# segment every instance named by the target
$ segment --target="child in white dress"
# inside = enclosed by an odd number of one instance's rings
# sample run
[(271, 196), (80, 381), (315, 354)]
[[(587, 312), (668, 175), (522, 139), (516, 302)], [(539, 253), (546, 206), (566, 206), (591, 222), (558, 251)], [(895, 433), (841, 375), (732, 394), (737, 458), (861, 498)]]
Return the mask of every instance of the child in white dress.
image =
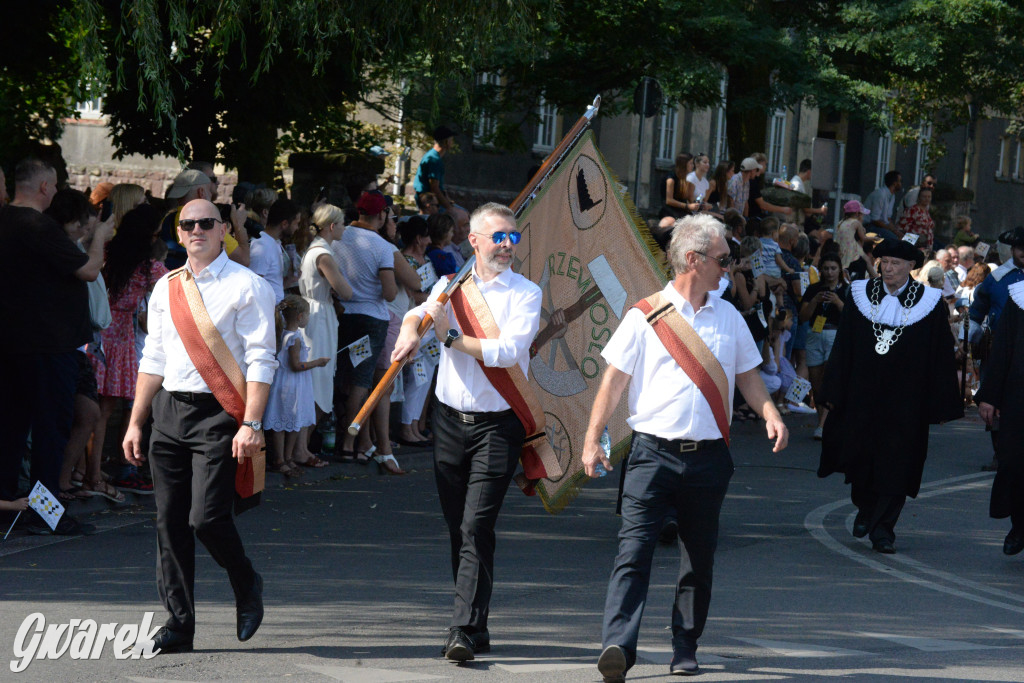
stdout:
[(269, 433), (269, 440), (273, 448), (272, 458), (268, 465), (268, 470), (282, 473), (287, 477), (299, 476), (301, 471), (294, 459), (297, 444), (302, 433), (315, 424), (315, 404), (313, 394), (312, 378), (308, 370), (327, 365), (329, 358), (308, 359), (309, 350), (299, 331), (309, 321), (309, 305), (301, 296), (288, 295), (277, 305), (278, 323), (283, 328), (277, 356), (279, 363), (274, 379), (264, 417), (265, 428)]

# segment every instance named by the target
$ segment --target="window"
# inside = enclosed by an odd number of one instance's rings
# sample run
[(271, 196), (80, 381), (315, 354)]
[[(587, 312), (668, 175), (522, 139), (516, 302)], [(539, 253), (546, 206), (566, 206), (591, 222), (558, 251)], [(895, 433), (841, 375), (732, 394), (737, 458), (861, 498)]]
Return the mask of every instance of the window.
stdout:
[[(479, 115), (476, 126), (474, 130), (474, 139), (478, 144), (490, 145), (497, 126), (497, 121), (493, 113), (486, 110), (482, 110)], [(500, 86), (500, 76), (496, 73), (485, 73), (479, 74), (477, 84), (481, 86)]]
[(1022, 142), (1018, 139), (1014, 147), (1014, 158), (1012, 178), (1015, 180), (1020, 180), (1024, 179), (1024, 164), (1022, 164)]
[(914, 179), (918, 184), (922, 178), (926, 170), (928, 158), (927, 154), (932, 135), (932, 125), (929, 123), (921, 123), (919, 130), (916, 155)]
[(85, 101), (76, 103), (76, 108), (81, 119), (100, 119), (103, 115), (102, 109), (103, 97), (96, 97)]
[(549, 151), (553, 149), (555, 145), (555, 139), (557, 124), (557, 109), (555, 105), (546, 102), (542, 96), (539, 103), (538, 112), (539, 120), (533, 147), (534, 151)]
[(725, 105), (727, 96), (727, 84), (728, 78), (726, 73), (720, 82), (720, 90), (722, 106), (717, 108), (715, 120), (715, 135), (712, 148), (712, 161), (716, 165), (728, 158), (727, 118)]
[(1019, 180), (1024, 179), (1024, 160), (1021, 159), (1022, 149), (1022, 144), (1020, 140), (1012, 137), (1003, 137), (1000, 141), (1000, 146), (998, 163), (996, 175), (998, 178)]
[(678, 111), (675, 106), (665, 105), (659, 118), (657, 150), (657, 161), (668, 162), (674, 162), (676, 144), (676, 124), (678, 116)]
[(787, 114), (785, 109), (779, 109), (773, 115), (769, 122), (768, 167), (767, 172), (775, 174), (780, 174), (784, 165), (785, 157), (784, 151)]
[(892, 140), (890, 131), (891, 131), (893, 119), (892, 114), (887, 111), (887, 123), (886, 132), (879, 137), (876, 164), (876, 174), (875, 187), (880, 187), (884, 185), (884, 176), (890, 169), (891, 144)]

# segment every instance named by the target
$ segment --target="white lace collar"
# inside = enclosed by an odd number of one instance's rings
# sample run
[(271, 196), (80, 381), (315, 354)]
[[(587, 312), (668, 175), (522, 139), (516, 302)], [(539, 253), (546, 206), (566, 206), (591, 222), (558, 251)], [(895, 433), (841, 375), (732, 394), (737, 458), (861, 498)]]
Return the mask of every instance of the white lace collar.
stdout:
[[(911, 279), (907, 287), (917, 287), (915, 302), (910, 311), (905, 324), (909, 326), (921, 321), (932, 311), (941, 297), (941, 290), (925, 286)], [(877, 316), (877, 322), (888, 327), (900, 327), (904, 325), (903, 318), (903, 306), (898, 297), (889, 294), (882, 284), (881, 289), (884, 294), (878, 307)], [(867, 288), (877, 280), (874, 279), (854, 281), (851, 285), (851, 291), (854, 302), (861, 314), (872, 322), (872, 307)]]
[(1008, 291), (1009, 295), (1017, 305), (1019, 307), (1024, 311), (1024, 281), (1020, 281), (1009, 286)]
[(1005, 262), (993, 271), (991, 275), (996, 282), (1000, 281), (1004, 276), (1017, 268), (1011, 259)]

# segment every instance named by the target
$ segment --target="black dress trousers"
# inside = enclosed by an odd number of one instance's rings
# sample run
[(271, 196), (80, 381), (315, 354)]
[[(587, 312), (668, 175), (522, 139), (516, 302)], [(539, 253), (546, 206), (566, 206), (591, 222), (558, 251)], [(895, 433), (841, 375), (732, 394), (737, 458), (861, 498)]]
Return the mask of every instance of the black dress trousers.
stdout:
[(149, 453), (157, 511), (158, 556), (157, 572), (159, 595), (170, 615), (165, 626), (177, 632), (192, 634), (195, 629), (194, 584), (195, 564), (195, 537), (200, 540), (217, 563), (227, 570), (236, 598), (250, 590), (254, 577), (254, 570), (246, 555), (234, 522), (232, 509), (235, 487), (236, 461), (232, 456), (231, 445), (238, 428), (234, 419), (227, 414), (211, 394), (200, 394), (193, 398), (182, 400), (161, 389), (153, 400), (153, 430)]
[(492, 591), (495, 542), (495, 524), (504, 498), (517, 467), (525, 434), (523, 426), (511, 410), (500, 413), (460, 413), (438, 401), (434, 415), (434, 442), (435, 478), (442, 510), (450, 535), (452, 569), (456, 592), (451, 626), (460, 627), (470, 635), (486, 631), (489, 606)]

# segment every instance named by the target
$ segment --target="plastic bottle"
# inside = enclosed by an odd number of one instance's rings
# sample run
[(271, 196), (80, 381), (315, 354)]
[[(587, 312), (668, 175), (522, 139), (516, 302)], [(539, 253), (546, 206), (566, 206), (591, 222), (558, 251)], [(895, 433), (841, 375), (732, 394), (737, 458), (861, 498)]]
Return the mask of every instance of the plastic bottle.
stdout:
[(789, 181), (787, 171), (787, 167), (786, 165), (782, 165), (781, 176), (782, 180), (786, 182), (788, 185)]
[[(611, 445), (609, 433), (607, 427), (605, 427), (599, 442), (606, 458), (610, 461), (611, 449)], [(599, 461), (595, 469), (599, 477), (603, 477), (607, 475), (607, 471)]]
[(326, 422), (326, 425), (321, 429), (322, 439), (322, 447), (324, 451), (333, 452), (335, 445), (336, 438), (335, 425), (335, 417), (333, 412), (332, 412)]

